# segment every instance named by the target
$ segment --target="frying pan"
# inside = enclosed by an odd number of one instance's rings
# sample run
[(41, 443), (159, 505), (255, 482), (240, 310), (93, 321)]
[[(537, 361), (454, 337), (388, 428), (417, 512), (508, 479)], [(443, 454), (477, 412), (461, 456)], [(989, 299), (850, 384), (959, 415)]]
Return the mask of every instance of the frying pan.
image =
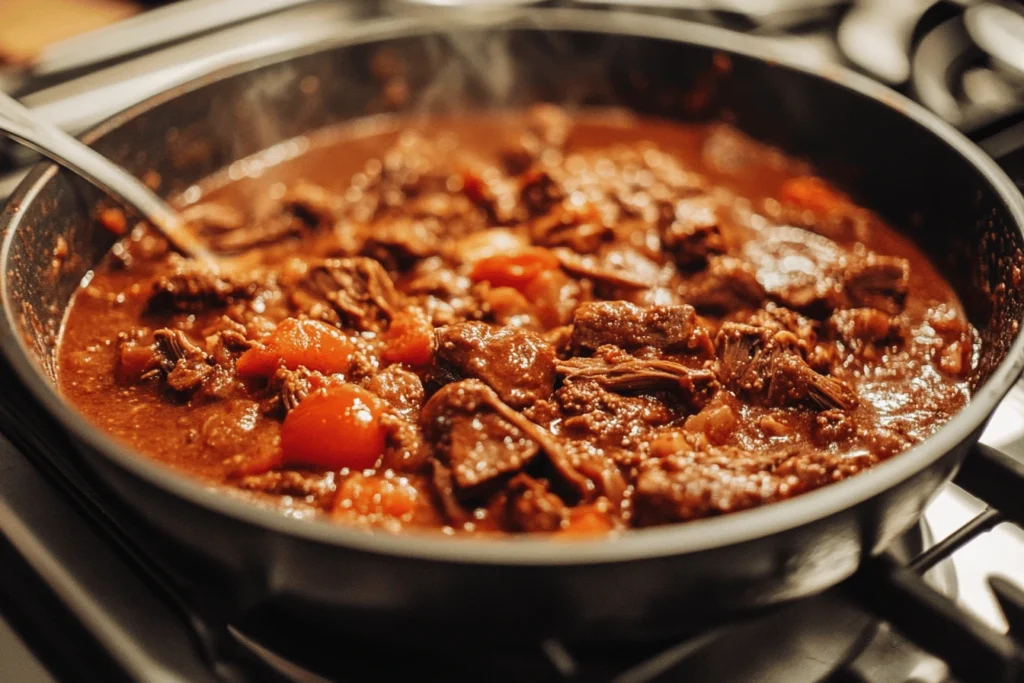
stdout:
[[(538, 8), (508, 16), (502, 22), (439, 30), (395, 19), (368, 24), (330, 42), (230, 68), (155, 97), (107, 121), (84, 138), (136, 174), (159, 172), (162, 192), (171, 196), (230, 163), (316, 128), (389, 109), (372, 65), (383, 49), (404, 64), (411, 98), (398, 112), (431, 114), (550, 101), (572, 106), (617, 105), (648, 115), (682, 119), (726, 118), (749, 134), (812, 160), (822, 173), (909, 233), (951, 279), (984, 343), (969, 405), (920, 445), (858, 476), (787, 501), (711, 519), (626, 533), (619, 538), (565, 543), (534, 537), (482, 541), (426, 534), (395, 536), (291, 518), (223, 494), (128, 450), (82, 418), (56, 391), (54, 351), (70, 296), (114, 241), (90, 219), (97, 197), (90, 188), (48, 163), (34, 168), (0, 215), (4, 236), (0, 256), (3, 351), (23, 383), (74, 439), (80, 459), (171, 548), (225, 576), (228, 599), (331, 625), (410, 636), (473, 634), (600, 639), (677, 633), (818, 592), (842, 580), (917, 522), (931, 495), (950, 478), (1024, 365), (1024, 341), (1018, 331), (1024, 305), (1021, 289), (1024, 201), (1006, 176), (970, 142), (934, 116), (881, 86), (834, 66), (797, 65), (781, 48), (712, 28), (656, 17)], [(53, 261), (59, 239), (69, 245), (70, 258)], [(489, 59), (474, 56), (484, 46)]]

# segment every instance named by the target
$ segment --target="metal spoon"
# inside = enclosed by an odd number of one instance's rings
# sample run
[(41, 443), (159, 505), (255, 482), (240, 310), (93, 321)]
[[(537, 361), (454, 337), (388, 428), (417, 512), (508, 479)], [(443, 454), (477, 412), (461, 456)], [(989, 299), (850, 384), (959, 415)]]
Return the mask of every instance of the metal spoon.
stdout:
[(198, 238), (189, 231), (186, 222), (178, 212), (140, 181), (119, 166), (51, 124), (38, 118), (29, 110), (7, 95), (0, 93), (0, 132), (35, 150), (78, 175), (134, 211), (167, 238), (172, 246), (216, 272), (220, 270), (217, 259)]

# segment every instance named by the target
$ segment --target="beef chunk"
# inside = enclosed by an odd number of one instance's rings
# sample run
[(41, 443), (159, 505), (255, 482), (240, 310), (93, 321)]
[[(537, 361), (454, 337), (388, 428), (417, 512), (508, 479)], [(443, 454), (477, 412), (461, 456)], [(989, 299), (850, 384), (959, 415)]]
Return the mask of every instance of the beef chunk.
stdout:
[(902, 338), (902, 327), (899, 321), (883, 311), (871, 308), (855, 308), (835, 311), (828, 321), (828, 329), (835, 337), (856, 348), (868, 344), (872, 344), (896, 342)]
[(843, 249), (833, 241), (798, 227), (783, 226), (763, 229), (764, 236), (744, 244), (744, 255), (754, 266), (758, 280), (770, 296), (784, 306), (818, 315), (832, 309), (841, 301), (843, 270), (847, 257)]
[(751, 265), (739, 259), (729, 256), (713, 256), (707, 261), (707, 269), (687, 280), (682, 289), (682, 294), (685, 301), (703, 313), (718, 314), (745, 309), (757, 308), (764, 301), (766, 294)]
[(778, 497), (778, 491), (783, 482), (771, 473), (771, 464), (768, 458), (728, 447), (716, 447), (705, 452), (690, 450), (644, 463), (636, 480), (632, 500), (633, 504), (632, 525), (642, 527), (678, 521), (683, 521), (750, 508)]
[(621, 289), (648, 289), (657, 284), (651, 280), (620, 268), (614, 267), (600, 262), (592, 256), (581, 256), (570, 249), (558, 248), (553, 251), (558, 258), (562, 268), (572, 276), (590, 279), (596, 285), (610, 291)]
[(430, 461), (431, 482), (436, 499), (446, 520), (453, 526), (460, 526), (470, 521), (472, 517), (457, 497), (455, 483), (450, 469), (436, 459)]
[(501, 153), (505, 166), (511, 173), (520, 173), (547, 152), (560, 150), (565, 144), (572, 129), (572, 119), (562, 110), (554, 105), (540, 104), (532, 107), (526, 118), (526, 129), (513, 143), (506, 146)]
[(702, 450), (689, 450), (644, 463), (636, 480), (633, 496), (633, 526), (643, 527), (728, 513), (787, 498), (853, 475), (876, 461), (875, 456), (850, 456), (811, 451), (753, 453), (730, 447), (712, 447)]
[(427, 401), (421, 414), (421, 424), (426, 438), (435, 445), (434, 456), (444, 467), (449, 469), (459, 492), (472, 494), (474, 490), (498, 477), (519, 471), (542, 450), (548, 453), (561, 452), (561, 445), (553, 435), (504, 403), (490, 387), (477, 379), (469, 379), (444, 386)]
[(564, 376), (566, 381), (592, 380), (605, 389), (619, 393), (639, 392), (660, 390), (682, 399), (686, 404), (699, 408), (705, 404), (718, 388), (717, 380), (710, 370), (689, 368), (678, 363), (662, 360), (638, 359), (614, 349), (604, 348), (593, 358), (572, 358), (556, 363), (557, 373)]
[(521, 222), (526, 217), (517, 200), (518, 184), (503, 174), (496, 168), (477, 164), (474, 171), (463, 170), (461, 174), (463, 185), (462, 191), (470, 200), (477, 207), (487, 216), (491, 225), (509, 225)]
[(816, 347), (818, 339), (817, 331), (818, 323), (784, 307), (769, 302), (761, 309), (748, 316), (744, 315), (735, 320), (750, 325), (765, 328), (780, 332), (784, 331), (792, 333), (796, 337), (798, 349), (806, 356)]
[(262, 405), (263, 412), (287, 414), (296, 408), (307, 396), (325, 383), (326, 379), (321, 373), (309, 370), (301, 366), (295, 370), (290, 370), (284, 367), (278, 368), (268, 381), (267, 389), (271, 394), (271, 398)]
[(359, 199), (348, 206), (346, 213), (359, 222), (366, 222), (383, 213), (404, 205), (409, 201), (422, 196), (445, 191), (446, 185), (454, 170), (449, 156), (437, 145), (417, 133), (410, 131), (403, 134), (396, 143), (384, 155), (380, 163), (369, 162), (353, 185)]
[(191, 392), (196, 390), (215, 374), (215, 368), (206, 352), (188, 338), (184, 331), (165, 328), (154, 332), (154, 341), (156, 349), (161, 357), (161, 368), (166, 374), (167, 384), (177, 392)]
[(385, 432), (385, 442), (386, 446), (383, 461), (383, 468), (408, 473), (417, 473), (422, 472), (430, 456), (430, 446), (424, 440), (422, 432), (417, 422), (408, 420), (398, 414), (387, 412), (381, 416), (381, 425)]
[(710, 355), (713, 351), (707, 331), (699, 324), (694, 308), (688, 305), (654, 306), (645, 309), (623, 301), (584, 303), (576, 309), (573, 320), (573, 332), (571, 346), (575, 353), (595, 350), (604, 345), (613, 345), (627, 350), (650, 345), (666, 352), (686, 352), (702, 355)]
[(875, 308), (890, 314), (895, 314), (901, 311), (906, 297), (909, 278), (909, 264), (905, 259), (869, 253), (866, 257), (854, 260), (845, 269), (843, 283), (847, 301), (853, 306)]
[(675, 261), (681, 268), (688, 269), (704, 267), (710, 255), (726, 253), (727, 244), (715, 212), (714, 204), (706, 196), (680, 200), (676, 203), (673, 220), (663, 230), (661, 237), (663, 246), (674, 255)]
[(613, 236), (613, 231), (599, 210), (593, 205), (578, 207), (563, 202), (554, 205), (547, 213), (535, 217), (530, 223), (530, 237), (534, 243), (550, 247), (560, 246), (569, 248), (575, 253), (592, 253)]
[(601, 386), (594, 378), (578, 378), (563, 384), (555, 393), (555, 398), (561, 410), (562, 418), (561, 427), (564, 434), (574, 437), (582, 437), (603, 447), (631, 449), (635, 450), (638, 444), (637, 435), (649, 432), (651, 428), (666, 425), (676, 420), (680, 415), (663, 397), (615, 393)]
[(181, 216), (188, 223), (190, 228), (207, 236), (214, 234), (228, 232), (242, 227), (246, 218), (241, 212), (234, 208), (221, 204), (205, 202), (193, 204), (182, 210)]
[(556, 178), (554, 170), (537, 165), (522, 175), (521, 179), (520, 200), (532, 217), (549, 213), (555, 205), (563, 200), (565, 196), (565, 190), (559, 178)]
[(549, 397), (553, 390), (555, 375), (555, 349), (535, 333), (512, 327), (497, 328), (481, 322), (463, 322), (443, 328), (437, 332), (438, 346), (436, 357), (443, 374), (462, 378), (471, 377), (480, 379), (496, 391), (501, 400), (514, 407), (522, 408)]
[(258, 281), (238, 276), (218, 276), (208, 271), (192, 266), (182, 265), (169, 274), (158, 277), (152, 285), (152, 292), (147, 305), (148, 312), (155, 314), (204, 312), (212, 309), (225, 307), (233, 302), (253, 298), (259, 287)]
[(225, 252), (237, 252), (272, 243), (288, 237), (301, 234), (311, 229), (327, 227), (333, 224), (339, 200), (323, 188), (307, 182), (299, 182), (288, 190), (282, 198), (276, 213), (264, 219), (238, 225), (232, 229), (220, 231), (208, 238), (214, 249)]
[(361, 330), (380, 331), (386, 328), (396, 309), (401, 303), (401, 298), (388, 274), (377, 261), (362, 256), (327, 260), (312, 266), (301, 281), (297, 290), (293, 292), (293, 301), (300, 310), (310, 317)]
[(297, 218), (308, 228), (327, 227), (334, 223), (340, 202), (338, 198), (324, 188), (305, 181), (299, 181), (287, 190), (281, 200), (280, 210)]
[(871, 307), (893, 314), (902, 310), (909, 276), (909, 265), (905, 259), (878, 255), (871, 252), (847, 251), (831, 240), (801, 228), (786, 226), (763, 229), (768, 233), (761, 238), (746, 242), (743, 255), (755, 265), (758, 280), (770, 296), (783, 305), (819, 317), (825, 317), (834, 308)]
[(437, 253), (439, 246), (438, 235), (442, 228), (436, 219), (423, 219), (406, 216), (388, 217), (367, 225), (360, 254), (381, 262), (395, 270), (407, 270), (420, 260)]
[(796, 338), (790, 333), (736, 323), (724, 323), (715, 339), (719, 354), (718, 373), (722, 382), (735, 393), (761, 405), (784, 406), (799, 402), (808, 403), (822, 409), (831, 408), (853, 409), (858, 401), (856, 394), (835, 378), (815, 373), (802, 358), (796, 346)]
[(623, 499), (628, 484), (618, 467), (615, 457), (620, 451), (611, 445), (600, 446), (586, 440), (571, 440), (564, 443), (564, 448), (557, 451), (550, 451), (548, 455), (557, 476), (555, 480), (564, 489), (571, 492), (581, 500), (592, 501), (599, 497), (604, 497), (617, 504)]
[(425, 394), (422, 382), (416, 374), (398, 365), (392, 365), (372, 375), (364, 381), (364, 387), (368, 390), (384, 400), (395, 413), (407, 420), (415, 421), (417, 414), (423, 403)]
[(509, 481), (504, 497), (504, 517), (507, 528), (514, 531), (525, 532), (551, 532), (560, 529), (569, 516), (569, 509), (558, 496), (550, 492), (545, 481), (535, 479), (525, 474), (519, 473)]
[(163, 357), (156, 349), (155, 344), (147, 344), (142, 342), (141, 338), (145, 334), (138, 334), (143, 330), (133, 330), (132, 334), (125, 332), (119, 332), (117, 336), (117, 344), (118, 354), (115, 375), (120, 382), (135, 383), (149, 379), (160, 374)]

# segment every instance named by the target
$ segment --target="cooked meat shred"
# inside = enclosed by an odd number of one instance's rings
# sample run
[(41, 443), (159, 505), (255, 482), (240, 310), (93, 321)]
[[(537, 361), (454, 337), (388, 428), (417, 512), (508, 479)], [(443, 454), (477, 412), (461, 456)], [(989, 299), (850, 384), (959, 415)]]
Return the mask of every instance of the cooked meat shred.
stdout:
[(167, 384), (176, 391), (187, 392), (196, 390), (215, 373), (215, 368), (206, 352), (188, 338), (184, 331), (165, 329), (154, 331), (154, 340), (156, 348), (161, 357), (160, 364), (166, 375)]
[(703, 405), (718, 389), (718, 383), (712, 370), (702, 368), (694, 369), (672, 361), (653, 359), (637, 359), (624, 354), (617, 354), (613, 352), (604, 357), (572, 358), (556, 363), (557, 374), (564, 376), (565, 381), (592, 380), (605, 389), (620, 393), (662, 390), (683, 397), (687, 403), (697, 406)]
[(389, 275), (377, 261), (362, 256), (327, 260), (311, 266), (292, 295), (295, 307), (309, 317), (360, 330), (380, 331), (385, 328), (401, 302), (401, 297)]
[(737, 323), (724, 323), (720, 329), (716, 340), (719, 356), (719, 375), (725, 385), (738, 394), (761, 405), (783, 406), (798, 402), (806, 402), (821, 408), (839, 408), (850, 410), (857, 406), (858, 398), (854, 392), (837, 379), (817, 373), (803, 359), (797, 349), (798, 338), (788, 332), (778, 332), (765, 328)]

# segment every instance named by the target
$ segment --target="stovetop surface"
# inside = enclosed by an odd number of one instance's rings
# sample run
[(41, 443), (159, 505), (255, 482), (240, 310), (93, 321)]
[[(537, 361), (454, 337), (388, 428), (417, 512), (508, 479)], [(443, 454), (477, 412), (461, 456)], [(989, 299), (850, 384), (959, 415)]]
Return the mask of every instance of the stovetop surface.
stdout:
[[(17, 634), (0, 619), (0, 680), (37, 681), (59, 679), (204, 681), (248, 679), (247, 669), (213, 668), (187, 608), (160, 589), (58, 483), (37, 458), (25, 457), (35, 446), (10, 429), (12, 417), (24, 408), (23, 395), (0, 373), (0, 426), (10, 438), (0, 437), (0, 612), (16, 626)], [(551, 641), (509, 651), (496, 648), (480, 661), (455, 661), (444, 652), (413, 651), (405, 662), (373, 655), (358, 644), (344, 650), (346, 681), (428, 670), (440, 679), (475, 680), (503, 675), (510, 680), (613, 680), (627, 682), (672, 680), (847, 681), (952, 681), (946, 666), (871, 618), (844, 587), (762, 618), (680, 642), (594, 648)], [(887, 0), (854, 3), (837, 0), (781, 0), (771, 3), (655, 0), (624, 2), (580, 0), (561, 4), (571, 6), (615, 6), (687, 17), (786, 41), (796, 49), (858, 67), (881, 80), (893, 83), (978, 139), (1024, 188), (1024, 130), (1016, 128), (1024, 97), (1014, 66), (996, 58), (1005, 45), (978, 39), (993, 22), (991, 14), (969, 17), (960, 3), (913, 0), (894, 15)], [(272, 44), (281, 49), (346, 29), (362, 12), (345, 3), (317, 2), (196, 40), (164, 44), (119, 61), (47, 74), (42, 79), (14, 84), (26, 103), (75, 133), (129, 103), (216, 66), (241, 59)], [(990, 574), (1001, 574), (1024, 586), (1024, 531), (1003, 523), (973, 541), (927, 575), (932, 585), (996, 628), (1007, 626), (986, 582)], [(925, 513), (926, 526), (904, 541), (911, 555), (916, 545), (944, 538), (983, 511), (986, 505), (951, 484), (939, 494)], [(982, 441), (1024, 461), (1024, 388), (1018, 386), (995, 413)], [(314, 671), (292, 667), (235, 631), (232, 637), (291, 680), (321, 680)], [(20, 169), (29, 158), (7, 147), (8, 169)], [(902, 58), (890, 49), (905, 39), (915, 46)], [(886, 26), (902, 25), (901, 31), (867, 32), (886, 17)], [(757, 10), (771, 5), (788, 11), (774, 13)], [(0, 181), (1, 198), (14, 180)], [(22, 639), (33, 647), (36, 656), (28, 655)], [(337, 668), (326, 670), (331, 679), (340, 676)]]

